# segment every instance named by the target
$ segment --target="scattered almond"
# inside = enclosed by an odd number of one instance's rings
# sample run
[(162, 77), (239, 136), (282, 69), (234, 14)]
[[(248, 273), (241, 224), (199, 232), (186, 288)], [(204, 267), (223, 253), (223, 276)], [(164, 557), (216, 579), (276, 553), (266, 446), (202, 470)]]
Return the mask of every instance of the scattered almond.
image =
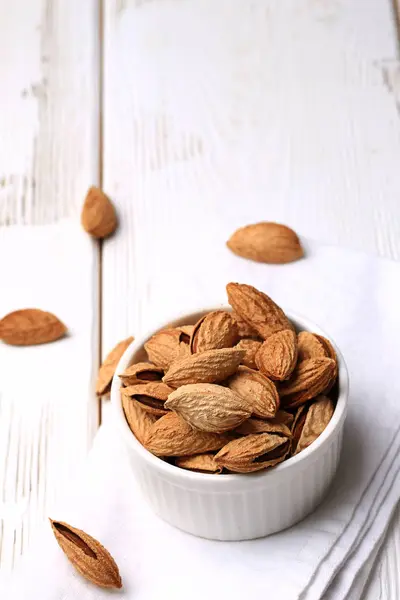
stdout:
[(291, 229), (284, 225), (272, 222), (261, 222), (240, 228), (232, 235), (227, 244), (231, 251), (240, 256), (254, 261), (266, 263), (281, 264), (292, 262), (297, 260), (303, 257), (304, 252), (297, 234)]
[(106, 358), (100, 367), (96, 384), (96, 394), (100, 396), (109, 392), (111, 387), (111, 382), (120, 359), (128, 347), (134, 339), (133, 337), (128, 337), (128, 338), (118, 343), (106, 357)]
[(283, 330), (269, 336), (258, 351), (255, 358), (256, 364), (259, 370), (267, 376), (274, 380), (282, 381), (288, 379), (296, 366), (297, 358), (297, 338), (294, 330)]
[(85, 578), (95, 585), (105, 588), (122, 588), (122, 583), (118, 567), (109, 552), (105, 549), (101, 543), (83, 531), (60, 521), (54, 521), (50, 519), (51, 526), (56, 539), (59, 545), (76, 570)]
[(0, 339), (5, 343), (12, 345), (34, 345), (46, 343), (54, 341), (64, 336), (67, 330), (65, 326), (54, 314), (37, 309), (21, 309), (8, 314), (0, 320)]
[(96, 187), (92, 186), (87, 193), (82, 210), (81, 217), (81, 223), (86, 232), (96, 238), (104, 238), (110, 235), (116, 230), (117, 224), (117, 219), (115, 209), (111, 201), (102, 190)]

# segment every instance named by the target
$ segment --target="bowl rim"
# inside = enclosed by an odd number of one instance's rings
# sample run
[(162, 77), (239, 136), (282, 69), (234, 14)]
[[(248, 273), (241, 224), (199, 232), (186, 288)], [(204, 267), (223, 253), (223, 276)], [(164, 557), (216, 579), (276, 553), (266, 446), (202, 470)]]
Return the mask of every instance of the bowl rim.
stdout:
[(265, 484), (272, 479), (293, 469), (298, 469), (300, 465), (305, 466), (314, 460), (317, 454), (333, 439), (333, 435), (341, 425), (346, 417), (349, 391), (349, 382), (347, 366), (340, 350), (332, 338), (317, 324), (305, 317), (289, 309), (284, 312), (297, 329), (313, 332), (326, 337), (332, 344), (336, 352), (338, 363), (339, 386), (336, 406), (332, 417), (322, 434), (303, 451), (270, 469), (249, 474), (226, 474), (217, 477), (213, 474), (200, 473), (180, 468), (165, 461), (154, 455), (139, 442), (129, 427), (123, 410), (120, 390), (121, 382), (119, 375), (130, 365), (133, 355), (142, 348), (145, 342), (160, 329), (178, 326), (194, 316), (218, 310), (226, 310), (230, 312), (232, 308), (226, 305), (217, 305), (210, 307), (198, 307), (191, 310), (182, 312), (169, 319), (163, 319), (162, 323), (136, 338), (127, 348), (119, 361), (114, 374), (111, 387), (111, 403), (113, 411), (113, 423), (118, 429), (126, 445), (146, 463), (149, 467), (158, 471), (159, 475), (175, 480), (183, 486), (185, 482), (210, 483), (217, 487), (245, 481), (251, 481), (253, 486), (256, 482)]

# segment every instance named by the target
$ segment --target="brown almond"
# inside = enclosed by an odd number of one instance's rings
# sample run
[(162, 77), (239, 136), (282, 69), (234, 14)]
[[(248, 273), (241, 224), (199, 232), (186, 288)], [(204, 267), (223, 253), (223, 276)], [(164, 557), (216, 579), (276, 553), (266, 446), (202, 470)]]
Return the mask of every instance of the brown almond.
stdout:
[(82, 210), (81, 217), (81, 223), (86, 232), (96, 238), (104, 238), (110, 235), (116, 230), (117, 224), (117, 218), (114, 206), (109, 198), (103, 191), (93, 185), (87, 193)]
[(293, 329), (293, 326), (281, 308), (270, 298), (265, 294), (253, 287), (245, 284), (233, 283), (227, 285), (228, 302), (235, 311), (244, 320), (264, 339), (268, 338), (272, 334), (279, 331), (287, 329)]
[(169, 394), (174, 390), (162, 382), (150, 382), (146, 384), (137, 384), (121, 388), (121, 392), (122, 396), (129, 397), (132, 401), (136, 401), (142, 409), (156, 416), (161, 416), (166, 414), (167, 410), (164, 406)]
[(229, 348), (235, 345), (239, 338), (237, 323), (229, 313), (225, 311), (214, 311), (202, 317), (196, 324), (193, 331), (190, 342), (190, 349), (192, 354), (214, 349)]
[(278, 415), (278, 418), (275, 418), (263, 420), (255, 418), (248, 419), (235, 429), (235, 432), (244, 435), (263, 433), (272, 433), (290, 438), (292, 437), (289, 427), (280, 420)]
[(273, 334), (265, 340), (261, 347), (258, 351), (255, 358), (257, 367), (264, 374), (274, 380), (282, 381), (288, 379), (292, 373), (295, 367), (297, 359), (297, 338), (294, 330), (283, 330)]
[(292, 376), (288, 381), (281, 384), (279, 391), (280, 396), (283, 406), (293, 408), (298, 406), (324, 392), (334, 381), (336, 364), (334, 360), (329, 358), (316, 358), (305, 360), (297, 364)]
[(96, 394), (100, 396), (109, 392), (111, 387), (111, 382), (120, 359), (128, 347), (135, 338), (130, 337), (118, 343), (109, 353), (100, 367), (98, 374), (96, 385)]
[(0, 320), (0, 339), (5, 343), (12, 345), (34, 345), (52, 342), (64, 336), (67, 331), (66, 327), (54, 314), (37, 309), (21, 309), (8, 314)]
[(296, 446), (295, 454), (299, 453), (310, 445), (319, 437), (326, 427), (331, 419), (334, 412), (334, 406), (332, 400), (324, 395), (320, 395), (310, 406), (305, 416), (304, 424), (301, 431), (298, 442)]
[(210, 474), (217, 474), (222, 472), (222, 468), (218, 465), (216, 463), (212, 454), (201, 454), (193, 456), (179, 457), (175, 460), (175, 465), (181, 468), (187, 469), (196, 472)]
[(182, 385), (170, 395), (164, 407), (176, 412), (195, 429), (207, 432), (220, 433), (231, 430), (250, 417), (251, 411), (246, 401), (229, 389), (218, 385), (207, 383)]
[(122, 373), (119, 376), (122, 381), (124, 385), (131, 385), (143, 383), (147, 383), (153, 381), (161, 381), (164, 374), (163, 368), (153, 365), (152, 363), (140, 362), (130, 366)]
[(258, 262), (277, 264), (282, 264), (296, 261), (304, 256), (304, 252), (297, 234), (290, 228), (284, 225), (272, 222), (261, 222), (243, 227), (235, 231), (228, 241), (227, 244), (231, 251), (240, 256)]
[(255, 359), (257, 351), (261, 348), (262, 342), (252, 339), (242, 338), (235, 346), (236, 349), (243, 350), (245, 353), (242, 360), (242, 364), (252, 369), (257, 369), (257, 367)]
[(71, 526), (64, 522), (56, 521), (50, 519), (51, 526), (56, 539), (59, 545), (71, 563), (82, 576), (95, 585), (105, 588), (122, 588), (122, 583), (118, 567), (111, 555), (101, 543), (91, 536), (81, 530)]
[(146, 437), (152, 425), (157, 420), (156, 416), (141, 408), (140, 404), (129, 396), (122, 394), (122, 404), (126, 420), (131, 430), (140, 443), (143, 445)]
[(270, 418), (274, 417), (279, 407), (279, 396), (276, 388), (273, 382), (261, 373), (244, 366), (239, 366), (236, 373), (227, 380), (226, 385), (234, 392), (242, 398), (244, 402), (248, 407), (252, 414), (262, 418)]
[(297, 338), (298, 342), (298, 360), (301, 361), (311, 358), (321, 358), (327, 356), (324, 346), (316, 336), (317, 335), (307, 331), (303, 331), (298, 334)]
[(167, 384), (176, 388), (183, 385), (193, 383), (210, 383), (222, 381), (235, 372), (243, 357), (244, 352), (233, 348), (222, 348), (195, 354), (174, 362), (162, 380)]
[(145, 439), (145, 447), (151, 452), (157, 456), (187, 456), (206, 453), (220, 449), (233, 437), (228, 434), (221, 434), (211, 433), (195, 430), (183, 419), (174, 412), (170, 412), (157, 420), (152, 426)]
[(154, 335), (144, 344), (144, 346), (150, 361), (157, 366), (167, 370), (173, 362), (190, 354), (189, 345), (184, 341), (189, 339), (186, 333), (179, 328), (161, 330)]
[(247, 473), (256, 471), (271, 467), (283, 461), (289, 451), (290, 445), (290, 440), (282, 436), (266, 433), (245, 436), (232, 441), (222, 448), (215, 456), (215, 462), (222, 467), (226, 468), (231, 471), (241, 473)]
[(296, 449), (303, 429), (308, 408), (308, 404), (303, 404), (298, 407), (293, 420), (292, 429), (291, 451), (291, 455), (295, 454)]
[(320, 335), (315, 334), (316, 337), (321, 343), (324, 347), (326, 356), (330, 358), (335, 361), (335, 370), (333, 378), (331, 385), (326, 388), (323, 392), (327, 393), (331, 390), (337, 379), (338, 375), (338, 361), (336, 353), (334, 348), (331, 342), (326, 338)]
[(250, 338), (257, 339), (258, 335), (257, 331), (254, 329), (245, 321), (233, 310), (231, 312), (232, 317), (235, 319), (237, 325), (239, 338)]

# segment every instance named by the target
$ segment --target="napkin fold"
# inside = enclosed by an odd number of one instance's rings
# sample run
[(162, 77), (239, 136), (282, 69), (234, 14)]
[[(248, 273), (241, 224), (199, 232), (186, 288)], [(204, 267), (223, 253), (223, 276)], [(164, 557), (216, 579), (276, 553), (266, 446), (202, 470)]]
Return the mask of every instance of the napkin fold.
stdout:
[[(284, 268), (250, 263), (226, 254), (213, 263), (213, 245), (211, 240), (207, 268), (200, 267), (185, 280), (187, 307), (216, 304), (216, 299), (224, 300), (223, 282), (231, 280), (250, 283), (264, 290), (280, 304), (308, 317), (328, 332), (341, 349), (349, 369), (350, 391), (349, 410), (345, 425), (342, 458), (335, 481), (324, 501), (313, 514), (292, 528), (263, 539), (241, 542), (218, 542), (197, 538), (173, 528), (154, 515), (143, 499), (133, 476), (114, 424), (110, 422), (99, 431), (86, 465), (71, 489), (71, 494), (51, 516), (81, 528), (100, 540), (111, 552), (120, 568), (124, 587), (117, 597), (139, 600), (173, 597), (177, 600), (190, 596), (191, 600), (235, 599), (269, 593), (279, 600), (360, 599), (400, 493), (396, 482), (400, 465), (400, 382), (398, 377), (400, 326), (398, 303), (400, 288), (400, 264), (313, 243), (306, 244), (307, 258)], [(18, 600), (91, 600), (109, 597), (109, 592), (96, 588), (76, 574), (63, 555), (46, 526), (37, 545), (21, 564), (3, 597)], [(151, 296), (155, 297), (165, 282), (156, 281)]]

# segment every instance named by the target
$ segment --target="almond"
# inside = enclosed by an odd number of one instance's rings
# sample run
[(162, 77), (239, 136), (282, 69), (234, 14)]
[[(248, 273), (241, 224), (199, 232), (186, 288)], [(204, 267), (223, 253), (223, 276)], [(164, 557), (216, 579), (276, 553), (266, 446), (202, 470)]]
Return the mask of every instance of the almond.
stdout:
[(176, 360), (185, 356), (189, 356), (190, 352), (188, 343), (185, 342), (189, 340), (189, 338), (184, 330), (183, 332), (180, 328), (173, 328), (159, 331), (148, 340), (144, 345), (146, 351), (149, 359), (153, 364), (166, 370)]
[(295, 414), (292, 429), (291, 451), (291, 455), (295, 454), (296, 449), (300, 438), (305, 421), (306, 416), (308, 408), (308, 405), (304, 404), (299, 406)]
[(175, 460), (176, 466), (197, 472), (202, 473), (207, 473), (211, 474), (216, 473), (221, 473), (222, 469), (219, 465), (217, 465), (212, 454), (199, 454), (199, 455), (184, 457), (180, 457)]
[(81, 223), (86, 232), (96, 238), (104, 238), (110, 235), (116, 230), (117, 224), (117, 219), (115, 209), (111, 201), (102, 190), (96, 187), (92, 186), (87, 193), (82, 210), (81, 217)]
[(269, 336), (258, 351), (255, 358), (256, 364), (259, 370), (267, 376), (274, 380), (282, 381), (289, 378), (295, 367), (297, 359), (297, 338), (294, 330), (283, 330)]
[(297, 234), (290, 228), (284, 225), (272, 222), (261, 222), (243, 227), (237, 230), (228, 240), (227, 245), (231, 251), (240, 256), (254, 261), (266, 263), (281, 264), (292, 262), (297, 260), (303, 257), (304, 252)]
[(227, 380), (226, 384), (230, 389), (242, 398), (244, 402), (248, 407), (251, 413), (262, 418), (270, 418), (274, 417), (279, 407), (279, 396), (276, 388), (273, 382), (261, 373), (244, 366), (239, 366), (237, 372)]
[(282, 436), (266, 433), (250, 435), (231, 441), (218, 452), (215, 457), (215, 462), (222, 467), (226, 468), (231, 471), (241, 473), (247, 473), (256, 471), (273, 466), (283, 461), (289, 451), (290, 441), (286, 438)]
[(281, 421), (279, 417), (266, 420), (251, 418), (243, 422), (240, 426), (235, 429), (235, 432), (244, 435), (263, 433), (272, 433), (290, 438), (292, 437), (289, 427)]
[(186, 456), (200, 454), (221, 449), (232, 437), (227, 434), (220, 434), (204, 432), (195, 430), (183, 419), (174, 412), (170, 412), (156, 421), (152, 426), (145, 439), (145, 447), (151, 452), (157, 456)]
[(312, 403), (305, 415), (304, 423), (296, 446), (295, 454), (299, 453), (315, 441), (321, 434), (329, 423), (334, 411), (332, 400), (325, 396), (321, 395)]
[(195, 354), (181, 360), (174, 362), (162, 380), (167, 384), (176, 388), (183, 385), (193, 383), (209, 383), (222, 381), (235, 372), (243, 357), (244, 352), (233, 348), (225, 348), (206, 351), (199, 354)]
[(144, 446), (145, 439), (153, 423), (156, 421), (157, 417), (140, 407), (140, 404), (129, 396), (122, 394), (122, 404), (126, 420), (131, 430), (140, 443)]
[(252, 338), (257, 339), (258, 335), (257, 331), (254, 329), (236, 313), (233, 309), (231, 312), (232, 317), (235, 319), (237, 325), (239, 338)]
[(227, 288), (228, 300), (233, 309), (264, 339), (268, 338), (273, 333), (286, 329), (293, 329), (292, 325), (281, 308), (270, 298), (265, 294), (253, 287), (245, 284), (233, 283), (228, 283)]
[(298, 335), (298, 360), (301, 361), (311, 358), (317, 358), (326, 357), (327, 355), (324, 347), (316, 335), (310, 332), (306, 331), (301, 331)]
[(111, 382), (120, 359), (128, 347), (135, 338), (130, 337), (118, 343), (109, 353), (100, 367), (96, 384), (96, 394), (100, 396), (109, 392), (111, 387)]
[(261, 348), (262, 342), (255, 340), (251, 339), (243, 338), (236, 344), (235, 348), (244, 351), (245, 353), (242, 360), (242, 364), (252, 369), (257, 369), (255, 358), (258, 350)]
[(207, 432), (220, 433), (233, 429), (250, 416), (251, 412), (247, 402), (231, 390), (218, 385), (206, 383), (184, 385), (172, 393), (165, 404), (166, 408), (173, 410), (178, 414), (195, 429)]
[(122, 373), (119, 376), (122, 381), (124, 385), (131, 385), (143, 383), (147, 383), (153, 381), (161, 381), (164, 374), (163, 368), (155, 366), (151, 363), (141, 362), (132, 365), (129, 367)]
[(5, 343), (12, 345), (34, 345), (46, 343), (54, 341), (62, 337), (66, 334), (67, 330), (65, 326), (54, 314), (37, 309), (21, 309), (8, 314), (0, 320), (0, 339)]
[(235, 345), (239, 338), (237, 323), (229, 313), (225, 311), (215, 311), (206, 315), (199, 320), (195, 326), (191, 337), (190, 346), (191, 353), (198, 353), (213, 349), (229, 348)]
[(336, 364), (334, 360), (329, 358), (317, 358), (301, 361), (296, 367), (291, 378), (280, 386), (279, 393), (284, 407), (294, 408), (324, 392), (334, 381)]
[(121, 392), (122, 396), (129, 397), (132, 401), (136, 401), (142, 409), (156, 416), (161, 416), (166, 414), (165, 402), (173, 389), (161, 382), (150, 382), (146, 384), (137, 384), (121, 388)]

